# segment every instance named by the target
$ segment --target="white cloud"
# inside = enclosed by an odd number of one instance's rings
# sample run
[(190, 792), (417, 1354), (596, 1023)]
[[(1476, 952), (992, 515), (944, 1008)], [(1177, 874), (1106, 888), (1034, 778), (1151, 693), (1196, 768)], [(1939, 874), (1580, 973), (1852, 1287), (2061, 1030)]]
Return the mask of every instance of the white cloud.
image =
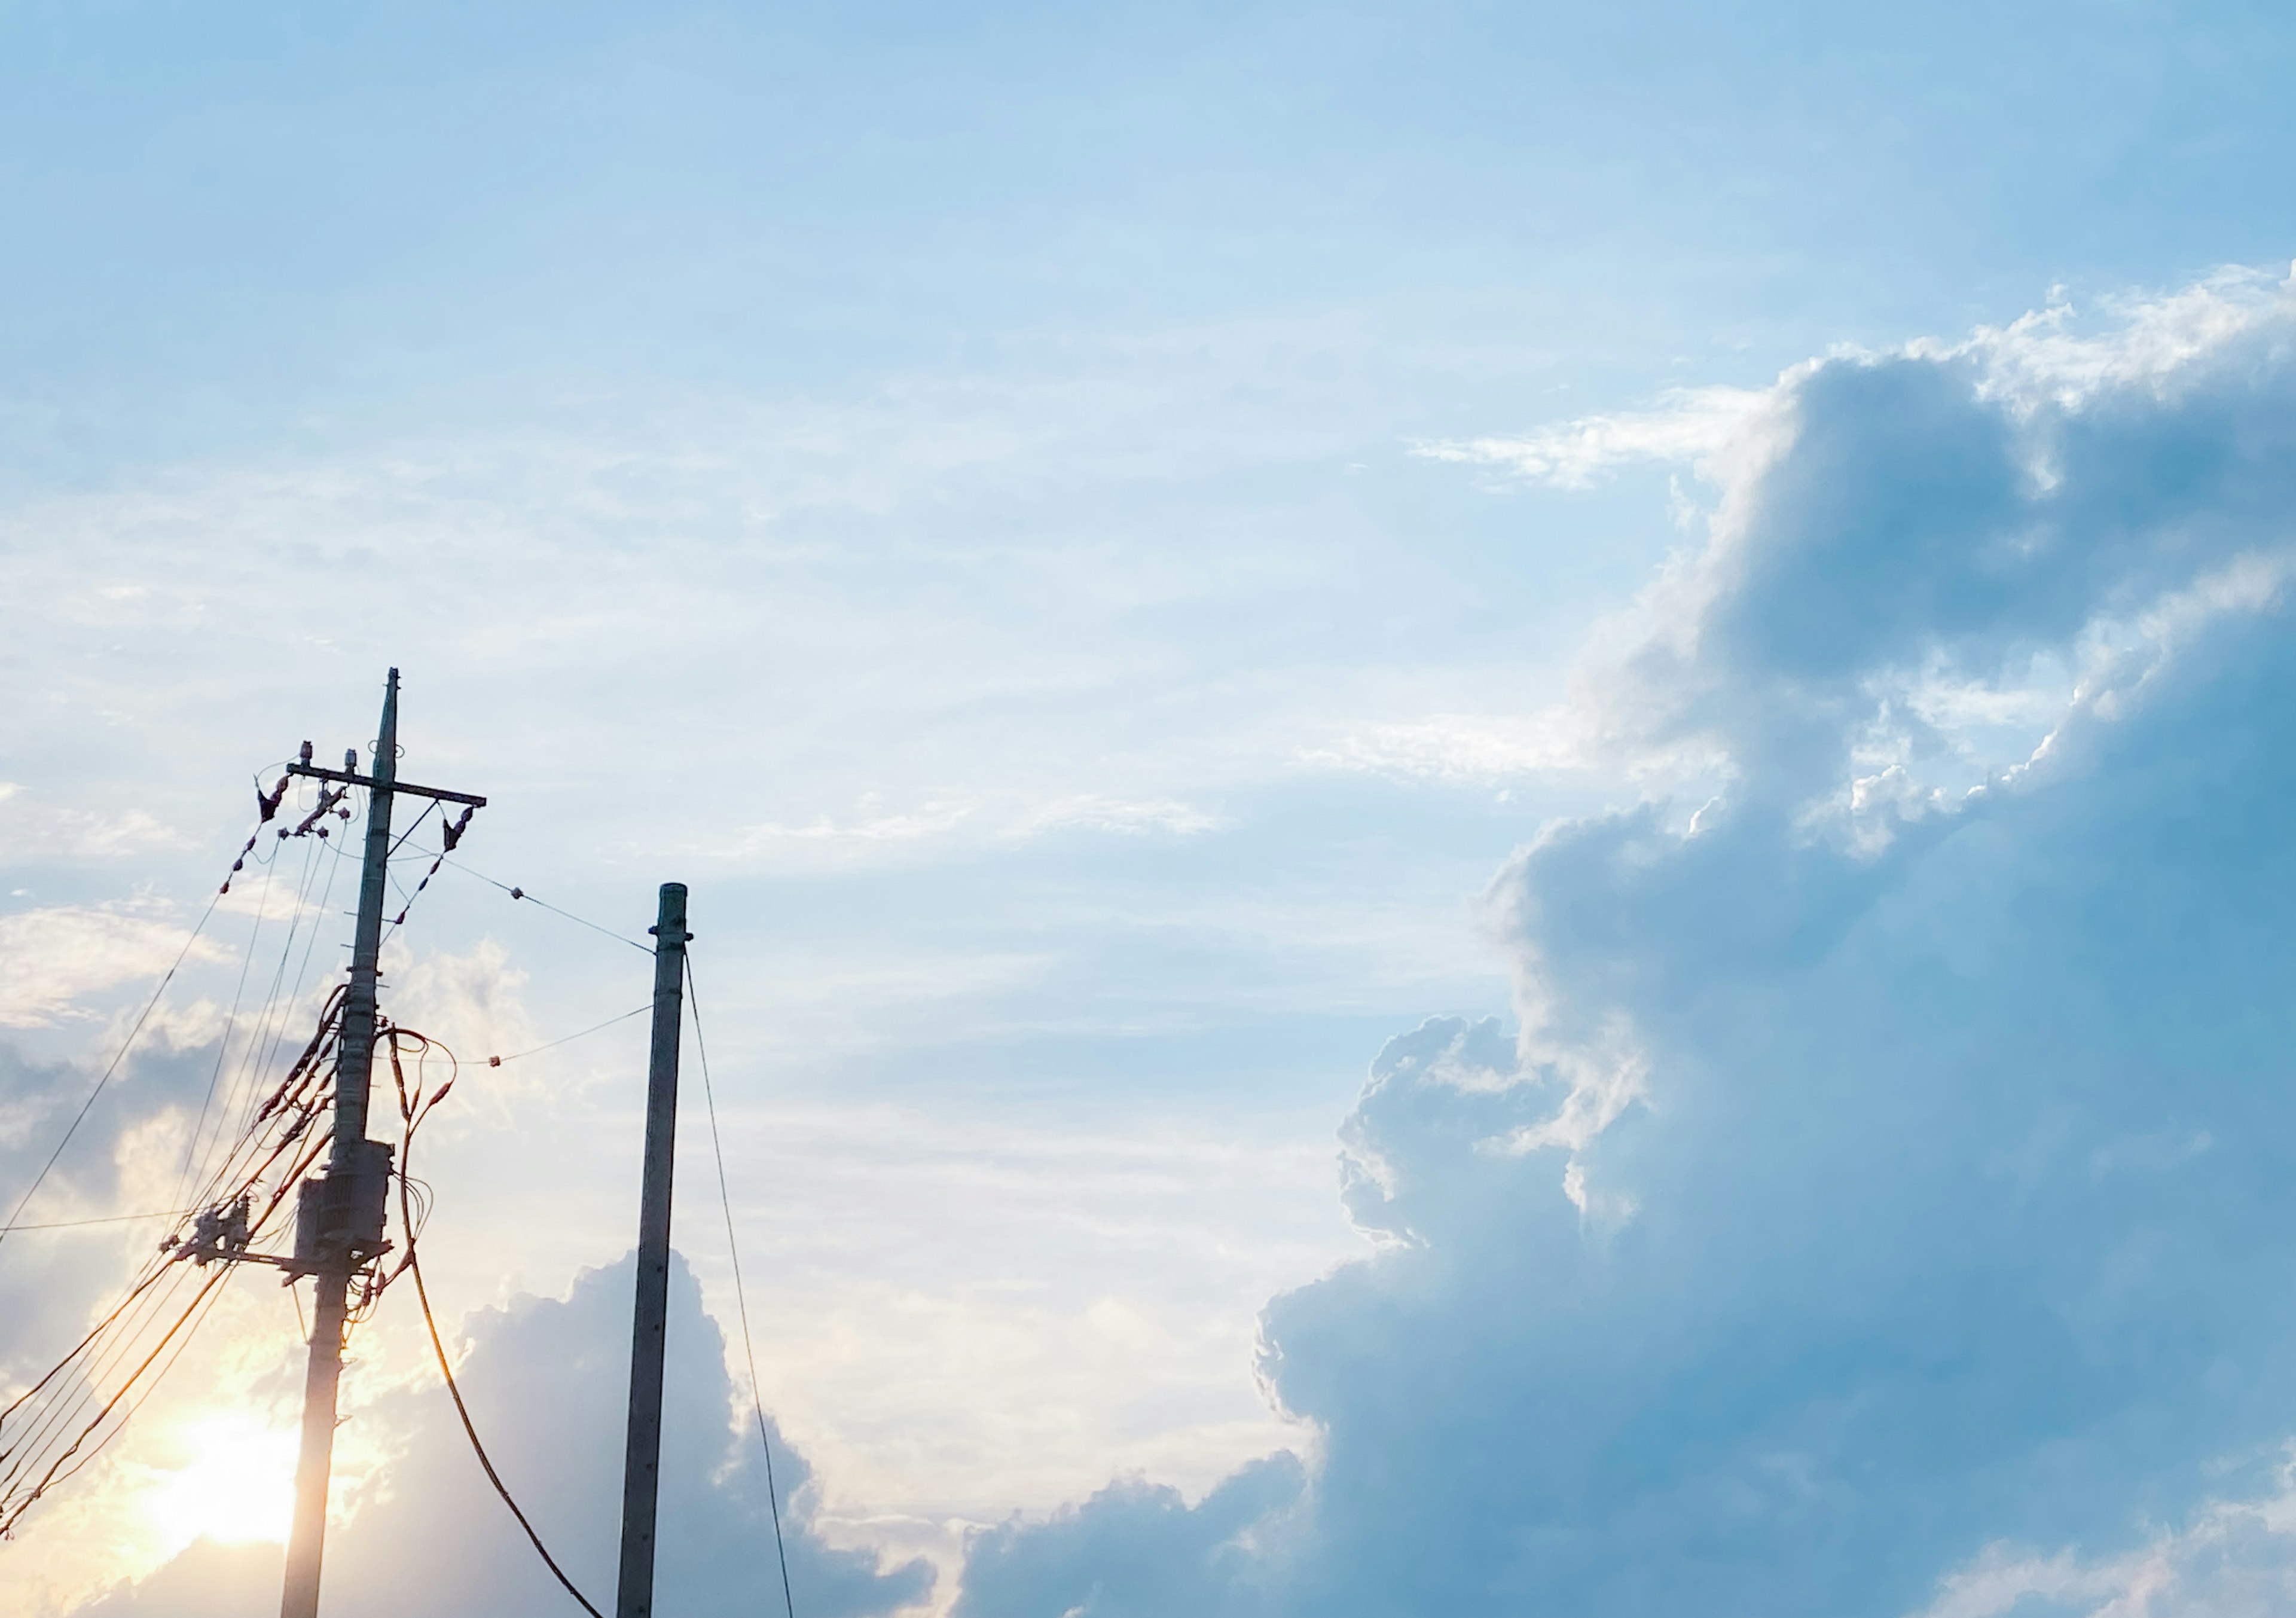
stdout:
[[(159, 977), (176, 961), (190, 937), (188, 930), (166, 917), (167, 907), (133, 903), (70, 906), (20, 911), (0, 918), (0, 1027), (49, 1028), (67, 1020), (93, 1020), (98, 1014), (80, 1003), (86, 998), (130, 981)], [(209, 939), (191, 944), (190, 959), (227, 959), (227, 950)]]
[(1021, 842), (1066, 829), (1131, 836), (1157, 833), (1186, 837), (1218, 829), (1226, 824), (1221, 817), (1179, 799), (1164, 797), (1136, 799), (1085, 792), (1031, 802), (1025, 795), (1006, 790), (930, 797), (908, 809), (890, 809), (879, 793), (864, 793), (849, 816), (821, 814), (807, 821), (759, 823), (737, 828), (729, 842), (708, 850), (717, 858), (767, 864), (824, 862), (839, 866), (907, 857), (970, 838), (974, 847), (986, 841)]
[[(2063, 342), (2040, 325), (1880, 355), (1841, 354), (1787, 374), (1764, 418), (1791, 424), (1755, 455), (1723, 456), (1704, 544), (1652, 585), (1640, 637), (1583, 676), (1595, 721), (1549, 715), (1510, 735), (1439, 727), (1387, 757), (1560, 762), (1583, 736), (1615, 757), (1703, 744), (1725, 760), (1726, 789), (1689, 822), (1648, 801), (1552, 825), (1497, 881), (1522, 1031), (1442, 1018), (1390, 1042), (1348, 1125), (1347, 1206), (1380, 1251), (1268, 1306), (1263, 1367), (1283, 1406), (1322, 1430), (1312, 1490), (1255, 1498), (1272, 1549), (1238, 1554), (1233, 1524), (1108, 1490), (1068, 1515), (985, 1541), (967, 1581), (980, 1610), (1127, 1611), (1176, 1586), (1209, 1614), (1559, 1610), (1631, 1618), (1695, 1597), (1709, 1618), (1791, 1613), (2161, 1618), (2289, 1610), (2296, 1508), (2210, 1506), (2284, 1436), (2296, 1394), (2296, 1300), (2284, 1156), (2295, 864), (2287, 851), (2296, 652), (2287, 620), (2296, 372), (2279, 297), (2213, 285), (2130, 312), (2119, 332)], [(2148, 1513), (2198, 1524), (2175, 1536), (2131, 1528)]]
[[(496, 1465), (571, 1577), (594, 1600), (611, 1604), (614, 1577), (632, 1260), (579, 1276), (566, 1298), (517, 1297), (446, 1327), (462, 1384)], [(570, 1606), (480, 1473), (436, 1375), (425, 1369), (395, 1386), (362, 1385), (355, 1370), (346, 1433), (381, 1464), (338, 1492), (342, 1509), (327, 1539), (329, 1611), (374, 1618), (413, 1611), (454, 1618), (544, 1618)], [(755, 1428), (726, 1369), (725, 1340), (681, 1261), (674, 1268), (663, 1430), (661, 1534), (655, 1589), (664, 1610), (725, 1612), (758, 1605), (765, 1589), (779, 1589), (764, 1465)], [(811, 1466), (775, 1428), (774, 1483), (799, 1612), (822, 1618), (855, 1618), (918, 1606), (931, 1589), (932, 1570), (922, 1561), (883, 1566), (872, 1553), (835, 1548), (818, 1532)], [(69, 1610), (93, 1618), (168, 1618), (249, 1608), (276, 1596), (280, 1569), (276, 1546), (236, 1557), (201, 1543), (139, 1581), (119, 1583)]]
[(178, 849), (189, 846), (184, 835), (141, 807), (100, 809), (47, 803), (18, 784), (0, 782), (0, 837), (15, 860), (106, 860), (154, 849)]
[(1009, 825), (1006, 836), (1023, 838), (1068, 827), (1135, 835), (1156, 831), (1185, 837), (1219, 829), (1226, 824), (1220, 817), (1179, 800), (1164, 798), (1133, 801), (1086, 793), (1059, 799), (1020, 814)]
[(2296, 1494), (2284, 1488), (2255, 1499), (2210, 1502), (2180, 1530), (2161, 1533), (2136, 1550), (2092, 1560), (2068, 1548), (2046, 1556), (1997, 1543), (1940, 1580), (1937, 1598), (1919, 1612), (1918, 1618), (1993, 1618), (2047, 1613), (2061, 1618), (2279, 1618), (2296, 1606)]
[(1716, 776), (1728, 767), (1726, 755), (1702, 738), (1653, 741), (1643, 725), (1628, 718), (1600, 684), (1590, 681), (1571, 699), (1528, 714), (1433, 714), (1423, 719), (1371, 725), (1299, 754), (1302, 764), (1451, 784), (1486, 786), (1535, 776), (1591, 773), (1660, 791)]
[(766, 851), (782, 844), (867, 845), (912, 842), (951, 833), (974, 817), (976, 805), (951, 801), (928, 801), (909, 810), (885, 812), (873, 794), (864, 796), (854, 817), (840, 821), (824, 814), (802, 824), (761, 823), (739, 828), (734, 851), (737, 857)]
[(2003, 327), (1982, 327), (1958, 344), (1917, 341), (1902, 350), (1911, 357), (1974, 360), (1981, 369), (1980, 397), (2003, 399), (2025, 415), (2046, 405), (2075, 411), (2107, 391), (2132, 390), (2153, 393), (2190, 382), (2211, 357), (2266, 326), (2289, 321), (2296, 280), (2243, 267), (2228, 267), (2198, 283), (2165, 295), (2106, 300), (2100, 307), (2103, 324), (2084, 332), (2075, 306), (2059, 300)]
[(1651, 460), (1713, 466), (1755, 431), (1777, 401), (1775, 390), (1717, 386), (1671, 390), (1648, 411), (1585, 417), (1523, 434), (1415, 444), (1414, 452), (1426, 458), (1499, 469), (1527, 480), (1567, 489), (1587, 489), (1621, 466)]

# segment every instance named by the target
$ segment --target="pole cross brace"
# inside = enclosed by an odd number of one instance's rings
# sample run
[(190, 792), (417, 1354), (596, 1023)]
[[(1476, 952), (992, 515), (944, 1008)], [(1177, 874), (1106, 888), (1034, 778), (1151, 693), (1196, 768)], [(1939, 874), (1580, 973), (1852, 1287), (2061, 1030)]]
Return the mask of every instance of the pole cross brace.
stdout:
[[(388, 788), (394, 793), (410, 794), (477, 807), (487, 807), (488, 800), (482, 796), (430, 787), (394, 780)], [(338, 770), (298, 763), (286, 766), (290, 775), (346, 784), (373, 789), (377, 784), (372, 777), (347, 770)]]

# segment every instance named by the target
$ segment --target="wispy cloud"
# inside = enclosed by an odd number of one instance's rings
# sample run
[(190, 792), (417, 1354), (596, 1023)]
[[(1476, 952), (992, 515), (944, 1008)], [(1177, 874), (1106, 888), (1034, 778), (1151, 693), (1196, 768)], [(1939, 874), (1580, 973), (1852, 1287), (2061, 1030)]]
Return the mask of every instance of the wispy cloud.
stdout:
[(1184, 801), (1168, 798), (1127, 800), (1092, 793), (1059, 799), (1023, 812), (1009, 823), (1005, 835), (1021, 839), (1060, 829), (1070, 828), (1135, 835), (1159, 832), (1185, 837), (1219, 829), (1225, 823), (1221, 817)]
[(1520, 434), (1420, 442), (1412, 448), (1424, 458), (1495, 468), (1527, 480), (1567, 489), (1587, 489), (1624, 465), (1652, 461), (1696, 464), (1714, 460), (1746, 433), (1776, 401), (1774, 390), (1717, 386), (1670, 390), (1650, 410), (1589, 416)]
[[(0, 917), (0, 1026), (29, 1029), (52, 1027), (69, 1020), (93, 1020), (98, 1015), (81, 1002), (126, 981), (158, 976), (175, 962), (189, 938), (189, 931), (169, 918), (165, 906), (130, 904), (58, 907), (20, 911)], [(201, 939), (191, 946), (192, 957), (209, 961), (227, 958), (228, 951), (209, 939)]]
[(15, 783), (0, 782), (0, 836), (15, 859), (27, 862), (47, 859), (105, 860), (154, 849), (188, 847), (189, 840), (146, 809), (135, 805), (102, 809), (50, 803)]
[(733, 860), (821, 859), (844, 864), (904, 856), (927, 846), (962, 842), (1022, 842), (1066, 830), (1132, 836), (1157, 834), (1186, 837), (1218, 829), (1226, 823), (1218, 816), (1174, 798), (1130, 799), (1103, 793), (1077, 793), (1033, 802), (1010, 790), (931, 797), (906, 809), (890, 808), (881, 794), (865, 793), (845, 817), (824, 813), (802, 822), (767, 822), (742, 826), (711, 853)]

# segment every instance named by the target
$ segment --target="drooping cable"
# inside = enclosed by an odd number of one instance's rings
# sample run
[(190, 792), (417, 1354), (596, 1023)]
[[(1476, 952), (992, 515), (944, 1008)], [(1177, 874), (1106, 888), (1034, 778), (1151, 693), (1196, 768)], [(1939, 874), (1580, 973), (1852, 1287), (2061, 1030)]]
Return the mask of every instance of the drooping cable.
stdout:
[(513, 1055), (489, 1056), (488, 1066), (499, 1066), (555, 1048), (648, 1013), (653, 1008), (649, 1003), (577, 1032)]
[(756, 1422), (765, 1462), (773, 1525), (787, 1618), (794, 1618), (794, 1606), (770, 1443), (755, 1362), (754, 1350), (720, 1136), (694, 979), (690, 956), (685, 958), (686, 1002), (693, 1022), (697, 1051), (703, 1077), (705, 1105), (736, 1294), (737, 1310)]
[(442, 1376), (467, 1438), (487, 1477), (555, 1580), (592, 1618), (603, 1618), (598, 1608), (586, 1598), (560, 1566), (502, 1480), (476, 1431), (443, 1347), (414, 1249), (410, 1240), (407, 1268), (413, 1277), (426, 1326)]
[(407, 1239), (404, 1267), (413, 1277), (420, 1306), (439, 1368), (463, 1431), (486, 1476), (555, 1580), (592, 1618), (604, 1618), (561, 1567), (503, 1481), (477, 1432), (443, 1346), (419, 1263), (416, 1237), (421, 1224), (414, 1218), (407, 1172), (413, 1138), (424, 1115), (445, 1094), (444, 1088), (428, 1098), (408, 1093), (398, 1053), (398, 1030), (392, 1030), (390, 1042), (391, 1064), (398, 1088), (404, 1129), (398, 1173), (402, 1226)]

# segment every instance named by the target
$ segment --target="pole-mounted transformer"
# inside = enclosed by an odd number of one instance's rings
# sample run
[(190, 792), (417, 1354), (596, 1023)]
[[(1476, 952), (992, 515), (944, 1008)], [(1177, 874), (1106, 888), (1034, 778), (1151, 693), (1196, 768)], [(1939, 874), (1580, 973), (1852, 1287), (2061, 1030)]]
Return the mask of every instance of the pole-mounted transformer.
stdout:
[(387, 1142), (362, 1140), (348, 1167), (307, 1179), (299, 1186), (293, 1255), (294, 1269), (308, 1274), (321, 1274), (348, 1255), (354, 1268), (380, 1255), (383, 1249), (389, 1179), (396, 1149)]

